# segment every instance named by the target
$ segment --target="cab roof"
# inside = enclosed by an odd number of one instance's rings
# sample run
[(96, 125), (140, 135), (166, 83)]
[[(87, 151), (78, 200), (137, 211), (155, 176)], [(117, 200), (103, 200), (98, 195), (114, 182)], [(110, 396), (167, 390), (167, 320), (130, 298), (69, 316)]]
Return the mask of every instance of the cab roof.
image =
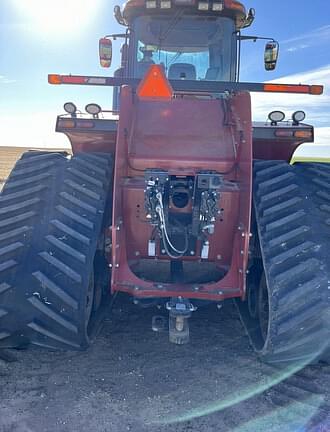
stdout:
[[(170, 16), (179, 10), (185, 10), (187, 13), (198, 16), (222, 16), (231, 18), (235, 21), (237, 30), (243, 28), (246, 22), (246, 15), (247, 15), (245, 7), (241, 2), (234, 0), (150, 0), (128, 0), (123, 7), (123, 16), (126, 22), (130, 25), (135, 17), (142, 16), (162, 15), (166, 16)], [(165, 3), (167, 7), (162, 7)], [(199, 9), (203, 6), (203, 10)]]

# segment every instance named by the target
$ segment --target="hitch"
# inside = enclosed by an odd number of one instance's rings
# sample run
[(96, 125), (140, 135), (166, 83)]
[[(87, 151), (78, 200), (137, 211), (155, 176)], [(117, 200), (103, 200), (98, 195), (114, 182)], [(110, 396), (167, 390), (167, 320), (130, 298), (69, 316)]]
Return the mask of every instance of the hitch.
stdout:
[(190, 318), (192, 312), (198, 309), (190, 303), (188, 299), (184, 299), (181, 297), (176, 298), (172, 298), (166, 305), (166, 309), (169, 310), (169, 341), (176, 344), (180, 345), (185, 344), (189, 342), (189, 323), (188, 319)]

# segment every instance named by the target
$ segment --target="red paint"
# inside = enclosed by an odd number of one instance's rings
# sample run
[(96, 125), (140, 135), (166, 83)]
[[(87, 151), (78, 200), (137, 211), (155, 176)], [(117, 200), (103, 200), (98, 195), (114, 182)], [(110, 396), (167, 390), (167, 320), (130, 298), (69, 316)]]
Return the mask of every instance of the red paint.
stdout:
[[(225, 103), (220, 100), (206, 100), (189, 97), (164, 101), (143, 101), (134, 96), (131, 89), (127, 86), (122, 89), (120, 117), (117, 136), (114, 185), (112, 239), (112, 291), (124, 291), (140, 297), (163, 297), (178, 296), (218, 300), (231, 297), (244, 297), (245, 289), (245, 274), (247, 266), (250, 223), (252, 145), (252, 135), (250, 97), (247, 92), (234, 96)], [(226, 271), (225, 277), (215, 283), (201, 284), (196, 289), (196, 284), (165, 284), (142, 280), (134, 274), (131, 265), (137, 259), (136, 251), (140, 258), (147, 258), (147, 242), (150, 237), (152, 228), (145, 219), (144, 206), (144, 172), (145, 168), (164, 168), (174, 175), (193, 175), (202, 170), (213, 170), (224, 173), (226, 179), (235, 182), (236, 186), (223, 191), (219, 205), (224, 211), (223, 221), (216, 224), (215, 234), (210, 237), (210, 260)], [(200, 261), (200, 256), (186, 258), (190, 261)]]
[(65, 133), (69, 140), (72, 148), (73, 153), (86, 152), (96, 152), (115, 153), (116, 141), (117, 132), (106, 132), (86, 131), (84, 132), (73, 132), (69, 131)]
[(159, 65), (152, 65), (149, 69), (145, 76), (140, 83), (137, 89), (137, 94), (140, 99), (163, 99), (168, 100), (173, 97), (173, 90), (165, 74), (163, 67)]
[(273, 140), (253, 140), (253, 159), (276, 160), (281, 160), (290, 161), (294, 152), (302, 143), (301, 141), (292, 140), (278, 139), (274, 138)]

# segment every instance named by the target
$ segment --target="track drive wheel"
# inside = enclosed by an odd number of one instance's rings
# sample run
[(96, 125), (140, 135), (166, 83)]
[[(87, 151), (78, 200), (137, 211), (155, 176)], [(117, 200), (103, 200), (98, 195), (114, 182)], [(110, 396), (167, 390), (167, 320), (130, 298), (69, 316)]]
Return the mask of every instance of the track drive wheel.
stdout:
[(97, 318), (96, 298), (100, 306), (100, 296), (96, 289), (94, 267), (97, 245), (102, 229), (107, 198), (111, 197), (112, 181), (112, 155), (100, 153), (82, 153), (69, 157), (62, 153), (36, 152), (26, 152), (17, 162), (0, 195), (0, 345), (15, 346), (18, 340), (54, 349), (83, 349), (88, 346)]
[(330, 241), (330, 164), (307, 163), (291, 165), (284, 162), (268, 161), (256, 161), (254, 165), (254, 212), (255, 228), (254, 232), (261, 254), (254, 261), (248, 280), (247, 301), (239, 303), (240, 314), (253, 346), (262, 359), (268, 362), (293, 362), (314, 363), (320, 360), (329, 362), (330, 334), (330, 261), (329, 257)]

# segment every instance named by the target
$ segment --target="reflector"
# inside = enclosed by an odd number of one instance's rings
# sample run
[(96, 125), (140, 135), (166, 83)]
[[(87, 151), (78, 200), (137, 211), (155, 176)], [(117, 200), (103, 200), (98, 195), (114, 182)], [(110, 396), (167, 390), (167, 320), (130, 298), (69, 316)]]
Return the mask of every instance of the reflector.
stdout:
[(75, 121), (73, 120), (64, 119), (60, 119), (57, 126), (60, 128), (75, 128)]
[(292, 130), (288, 129), (289, 130), (276, 130), (275, 132), (275, 136), (278, 137), (292, 137), (294, 133)]
[(279, 84), (264, 84), (264, 91), (267, 92), (278, 92), (293, 93), (306, 94), (321, 95), (323, 92), (323, 86), (313, 85), (301, 85)]
[(321, 85), (311, 85), (310, 88), (310, 94), (315, 95), (322, 95), (323, 93), (323, 89), (325, 88)]
[(137, 89), (137, 95), (141, 98), (171, 99), (173, 96), (173, 90), (166, 76), (162, 66), (158, 65), (151, 65), (142, 81), (140, 83)]
[(79, 128), (94, 128), (95, 125), (94, 122), (90, 121), (82, 120), (76, 122), (76, 127)]
[(57, 74), (49, 74), (48, 77), (48, 82), (49, 84), (53, 84), (58, 85), (56, 84), (61, 84), (62, 80), (61, 82), (61, 76)]
[(308, 139), (313, 137), (313, 133), (310, 129), (310, 131), (306, 131), (305, 129), (305, 131), (301, 130), (302, 131), (296, 131), (294, 134), (295, 137), (300, 138), (306, 138)]

